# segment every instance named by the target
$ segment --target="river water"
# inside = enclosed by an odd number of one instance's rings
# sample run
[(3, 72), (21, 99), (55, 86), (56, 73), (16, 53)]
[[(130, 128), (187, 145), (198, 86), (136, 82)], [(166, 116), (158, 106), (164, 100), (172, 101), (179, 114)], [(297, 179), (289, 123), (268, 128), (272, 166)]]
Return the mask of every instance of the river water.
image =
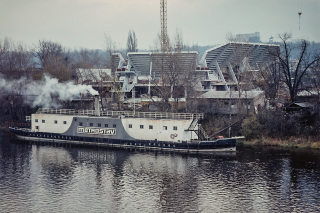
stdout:
[(70, 147), (59, 147), (22, 143), (0, 131), (0, 212), (320, 212), (320, 152), (308, 150), (288, 150), (266, 147), (238, 147), (237, 154), (213, 155), (195, 155), (123, 150)]

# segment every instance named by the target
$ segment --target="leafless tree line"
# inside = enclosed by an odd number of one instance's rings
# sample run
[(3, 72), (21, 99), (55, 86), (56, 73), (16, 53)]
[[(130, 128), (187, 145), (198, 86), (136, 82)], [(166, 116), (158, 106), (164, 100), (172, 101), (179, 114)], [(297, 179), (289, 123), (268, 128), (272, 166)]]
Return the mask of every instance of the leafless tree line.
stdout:
[[(109, 35), (105, 34), (105, 51), (84, 49), (76, 50), (70, 50), (65, 48), (60, 44), (55, 42), (44, 40), (40, 41), (32, 48), (28, 48), (24, 45), (20, 43), (16, 44), (15, 42), (8, 38), (0, 40), (0, 72), (7, 78), (15, 77), (14, 73), (23, 74), (28, 71), (38, 71), (38, 73), (47, 73), (61, 81), (68, 81), (75, 77), (75, 70), (78, 68), (104, 68), (108, 67), (112, 69), (113, 77), (115, 83), (115, 87), (118, 92), (119, 100), (121, 96), (121, 89), (115, 74), (116, 67), (112, 67), (112, 54), (119, 52), (119, 48)], [(310, 89), (310, 83), (307, 87), (304, 83), (306, 78), (311, 77), (314, 88), (319, 88), (320, 83), (319, 78), (319, 53), (310, 51), (308, 42), (304, 40), (293, 43), (290, 42), (291, 34), (284, 34), (279, 36), (282, 42), (281, 47), (278, 52), (269, 52), (272, 56), (272, 60), (268, 61), (268, 69), (261, 69), (259, 73), (260, 80), (254, 79), (252, 75), (249, 75), (245, 72), (237, 72), (239, 92), (249, 90), (255, 87), (263, 88), (269, 99), (276, 99), (279, 95), (281, 87), (289, 91), (291, 101), (295, 101), (297, 96), (298, 92), (304, 89)], [(168, 38), (168, 53), (163, 55), (163, 60), (159, 59), (153, 62), (160, 74), (160, 81), (153, 80), (153, 84), (157, 87), (157, 95), (162, 98), (163, 106), (163, 110), (168, 110), (166, 108), (169, 97), (175, 100), (174, 107), (169, 110), (178, 111), (178, 106), (179, 98), (186, 97), (187, 101), (190, 96), (194, 91), (195, 79), (195, 68), (197, 61), (195, 57), (189, 67), (181, 67), (182, 56), (181, 52), (191, 50), (188, 46), (184, 44), (181, 32), (177, 31), (172, 43)], [(137, 40), (134, 30), (128, 31), (127, 52), (133, 52), (138, 50), (137, 45)], [(235, 57), (232, 66), (239, 68), (243, 58), (237, 57), (237, 50), (234, 51)], [(299, 54), (294, 62), (292, 61), (294, 49), (298, 49)], [(159, 45), (155, 45), (154, 52), (160, 53)], [(41, 75), (36, 77), (41, 79)]]

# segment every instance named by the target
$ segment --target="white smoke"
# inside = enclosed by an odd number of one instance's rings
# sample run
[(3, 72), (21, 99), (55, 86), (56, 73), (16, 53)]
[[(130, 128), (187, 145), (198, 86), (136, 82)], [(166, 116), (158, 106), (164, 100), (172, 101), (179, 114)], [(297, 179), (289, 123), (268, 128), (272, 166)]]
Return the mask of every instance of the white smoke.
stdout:
[(6, 81), (5, 80), (1, 78), (1, 75), (0, 78), (0, 89), (4, 87), (5, 87), (6, 83)]
[(85, 85), (75, 84), (71, 82), (58, 83), (58, 79), (45, 75), (42, 81), (35, 81), (24, 78), (19, 79), (11, 81), (7, 81), (0, 76), (0, 90), (4, 90), (6, 92), (13, 92), (20, 95), (24, 96), (24, 101), (28, 104), (33, 107), (42, 107), (47, 108), (56, 107), (54, 108), (60, 107), (59, 101), (66, 101), (79, 96), (84, 93), (88, 93), (92, 95), (98, 95), (98, 92), (89, 85)]

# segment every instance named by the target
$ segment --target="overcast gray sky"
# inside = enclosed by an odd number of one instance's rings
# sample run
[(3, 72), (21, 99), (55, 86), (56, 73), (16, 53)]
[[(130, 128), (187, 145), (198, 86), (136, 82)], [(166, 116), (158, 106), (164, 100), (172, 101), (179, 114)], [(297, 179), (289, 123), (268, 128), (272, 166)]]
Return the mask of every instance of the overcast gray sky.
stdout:
[[(105, 45), (104, 35), (109, 34), (112, 40), (116, 42), (119, 48), (125, 48), (129, 29), (133, 29), (137, 35), (139, 49), (147, 49), (153, 47), (155, 41), (160, 30), (160, 0), (0, 0), (0, 40), (7, 36), (17, 42), (21, 42), (31, 46), (37, 44), (38, 40), (48, 40), (57, 42), (68, 48), (96, 48), (103, 49)], [(277, 37), (279, 33), (291, 32), (295, 38), (302, 38), (312, 41), (320, 42), (320, 0), (168, 0), (168, 33), (172, 38), (178, 28), (182, 33), (184, 42), (190, 45), (194, 44), (205, 45), (221, 44), (226, 42), (226, 35), (229, 31), (233, 34), (261, 32), (261, 41), (268, 41), (270, 36)], [(301, 29), (299, 30), (299, 11), (303, 12), (301, 18)]]

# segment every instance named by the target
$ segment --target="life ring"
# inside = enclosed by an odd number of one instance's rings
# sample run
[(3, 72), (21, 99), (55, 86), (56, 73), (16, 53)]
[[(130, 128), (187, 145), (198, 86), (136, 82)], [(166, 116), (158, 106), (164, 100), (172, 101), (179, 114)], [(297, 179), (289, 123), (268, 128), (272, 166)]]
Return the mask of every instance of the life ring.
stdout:
[(176, 135), (172, 134), (170, 135), (171, 139), (174, 139), (176, 137), (174, 136)]

